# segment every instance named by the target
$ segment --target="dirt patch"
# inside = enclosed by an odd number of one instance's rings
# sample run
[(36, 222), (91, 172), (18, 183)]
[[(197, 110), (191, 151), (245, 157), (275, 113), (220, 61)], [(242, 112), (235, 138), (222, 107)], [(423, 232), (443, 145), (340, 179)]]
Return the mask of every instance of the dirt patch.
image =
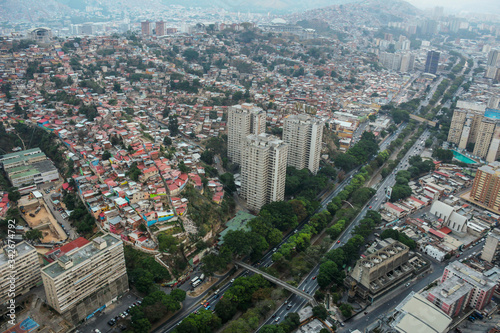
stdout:
[[(34, 214), (38, 208), (31, 209), (26, 211), (24, 217), (29, 226), (33, 229), (37, 229), (41, 231), (43, 235), (41, 241), (43, 243), (59, 242), (68, 238), (55, 219), (52, 215), (52, 213), (47, 210), (45, 205), (41, 203), (38, 213)], [(31, 214), (35, 216), (31, 216)]]

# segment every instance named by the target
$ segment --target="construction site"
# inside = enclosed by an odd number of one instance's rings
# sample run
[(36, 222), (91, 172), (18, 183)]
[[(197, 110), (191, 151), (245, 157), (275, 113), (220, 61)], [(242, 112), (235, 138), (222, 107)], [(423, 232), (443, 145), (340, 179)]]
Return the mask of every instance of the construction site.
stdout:
[(43, 236), (40, 242), (46, 244), (50, 244), (60, 242), (66, 240), (68, 237), (65, 232), (59, 224), (46, 205), (40, 193), (35, 191), (28, 196), (22, 198), (19, 202), (20, 209), (23, 214), (26, 221), (31, 229), (41, 231)]

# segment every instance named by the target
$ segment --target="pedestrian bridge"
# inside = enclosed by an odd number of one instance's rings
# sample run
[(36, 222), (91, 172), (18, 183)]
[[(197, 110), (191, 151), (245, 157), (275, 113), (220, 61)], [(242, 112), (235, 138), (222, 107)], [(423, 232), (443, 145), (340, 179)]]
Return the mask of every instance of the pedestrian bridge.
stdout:
[(307, 300), (313, 306), (317, 306), (318, 304), (312, 295), (309, 294), (275, 277), (256, 268), (240, 261), (237, 261), (235, 264), (239, 266), (261, 275), (266, 279), (283, 288)]

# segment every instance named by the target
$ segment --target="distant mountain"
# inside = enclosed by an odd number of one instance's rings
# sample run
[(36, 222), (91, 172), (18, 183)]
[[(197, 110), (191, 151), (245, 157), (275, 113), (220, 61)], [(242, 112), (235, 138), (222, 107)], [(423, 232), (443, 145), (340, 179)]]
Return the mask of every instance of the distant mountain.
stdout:
[(343, 27), (367, 25), (368, 26), (376, 26), (385, 25), (389, 22), (399, 21), (403, 21), (410, 17), (422, 14), (422, 11), (405, 1), (399, 0), (362, 0), (340, 5), (336, 5), (314, 9), (303, 12), (297, 12), (285, 17), (291, 22), (308, 21), (308, 22), (321, 20), (327, 23), (331, 26)]
[(282, 14), (302, 13), (306, 12), (312, 13), (320, 13), (324, 10), (320, 7), (333, 8), (342, 4), (354, 11), (358, 8), (369, 8), (378, 19), (385, 21), (394, 15), (398, 16), (403, 13), (414, 13), (419, 10), (406, 2), (390, 0), (386, 1), (374, 0), (361, 1), (356, 0), (235, 0), (0, 0), (0, 21), (21, 22), (37, 22), (41, 19), (47, 19), (65, 16), (78, 16), (84, 12), (87, 6), (101, 8), (104, 15), (126, 11), (130, 13), (137, 12), (146, 9), (159, 11), (168, 9), (170, 5), (181, 5), (185, 7), (220, 8), (233, 12), (254, 12)]

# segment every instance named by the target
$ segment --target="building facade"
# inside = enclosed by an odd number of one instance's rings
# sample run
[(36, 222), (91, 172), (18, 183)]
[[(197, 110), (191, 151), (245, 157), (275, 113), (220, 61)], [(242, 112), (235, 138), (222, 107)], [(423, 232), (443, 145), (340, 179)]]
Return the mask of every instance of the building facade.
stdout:
[(258, 135), (252, 134), (246, 137), (242, 150), (242, 154), (241, 175), (242, 179), (241, 194), (247, 201), (248, 207), (252, 210), (259, 211), (262, 206), (268, 203), (276, 201), (282, 201), (284, 198), (288, 145), (274, 136), (263, 133)]
[(473, 293), (473, 286), (456, 276), (453, 276), (430, 290), (426, 293), (426, 298), (444, 312), (451, 317), (456, 317), (465, 309)]
[(427, 73), (436, 74), (437, 72), (439, 61), (440, 56), (440, 52), (434, 51), (428, 51), (425, 66), (425, 70), (423, 70)]
[(323, 130), (324, 124), (318, 119), (306, 114), (289, 115), (284, 121), (283, 134), (283, 139), (288, 145), (288, 154), (287, 165), (294, 167), (299, 170), (306, 168), (310, 170), (314, 174), (318, 173), (321, 151)]
[(41, 184), (47, 182), (54, 181), (59, 178), (58, 170), (39, 148), (35, 148), (29, 150), (21, 151), (4, 155), (0, 158), (0, 162), (13, 186), (19, 188), (34, 184)]
[(364, 299), (368, 299), (380, 295), (412, 273), (414, 269), (411, 264), (412, 260), (407, 246), (390, 238), (387, 238), (377, 244), (377, 249), (372, 253), (357, 261), (356, 265), (345, 281), (346, 287), (355, 292), (359, 296)]
[(497, 256), (500, 249), (500, 229), (495, 228), (490, 232), (485, 241), (481, 255), (481, 259), (485, 260), (491, 263), (498, 258), (497, 257)]
[(500, 162), (495, 161), (487, 165), (478, 168), (472, 187), (470, 194), (471, 199), (478, 202), (487, 207), (496, 211), (500, 211)]
[(448, 280), (454, 277), (458, 278), (458, 281), (467, 283), (472, 289), (470, 294), (467, 298), (466, 306), (479, 310), (483, 309), (490, 303), (496, 287), (496, 283), (485, 276), (481, 273), (462, 263), (455, 261), (446, 267), (441, 278), (441, 286)]
[[(11, 282), (10, 280), (11, 272), (15, 271), (15, 295), (17, 296), (21, 295), (37, 285), (41, 280), (40, 264), (38, 260), (38, 256), (35, 248), (28, 243), (24, 241), (15, 245), (15, 250), (8, 247), (5, 247), (0, 255), (0, 304), (4, 304), (10, 300), (9, 294), (11, 289)], [(10, 266), (9, 260), (14, 260), (13, 267)], [(9, 252), (10, 250), (14, 250), (14, 252)]]
[(143, 21), (145, 22), (141, 22), (141, 32), (143, 36), (149, 36), (150, 34), (151, 29), (150, 26), (150, 22), (148, 21)]
[(228, 156), (231, 161), (240, 165), (242, 165), (242, 147), (245, 140), (248, 135), (253, 134), (258, 135), (265, 132), (266, 124), (266, 114), (262, 109), (252, 104), (242, 104), (229, 107), (228, 114)]
[(77, 323), (92, 316), (95, 311), (102, 309), (128, 290), (128, 282), (122, 241), (109, 233), (96, 238), (89, 243), (61, 256), (54, 262), (42, 269), (42, 278), (45, 289), (48, 304), (70, 322)]
[(156, 32), (156, 36), (164, 36), (165, 34), (165, 22), (163, 21), (158, 21), (157, 23), (156, 21), (156, 26), (155, 30)]

